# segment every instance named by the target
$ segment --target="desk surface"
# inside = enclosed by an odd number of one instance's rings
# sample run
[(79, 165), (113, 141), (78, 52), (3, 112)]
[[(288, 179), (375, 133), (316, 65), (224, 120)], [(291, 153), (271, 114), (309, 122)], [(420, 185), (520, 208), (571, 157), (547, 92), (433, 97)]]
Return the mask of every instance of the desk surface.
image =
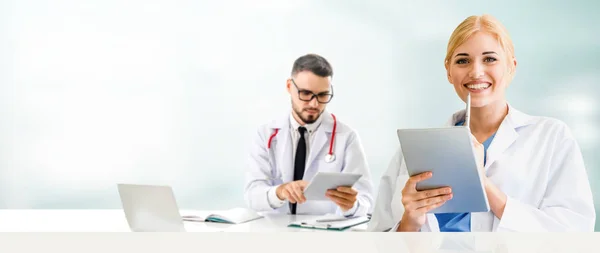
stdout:
[[(5, 248), (25, 252), (55, 251), (64, 252), (196, 252), (203, 251), (234, 252), (246, 251), (251, 252), (280, 252), (292, 245), (302, 245), (289, 251), (290, 252), (432, 252), (597, 252), (598, 233), (337, 233), (311, 234), (272, 233), (267, 236), (257, 233), (248, 233), (241, 236), (225, 233), (206, 233), (202, 236), (197, 236), (193, 233), (87, 233), (83, 235), (68, 233), (48, 234), (8, 233), (0, 236), (0, 244)], [(109, 210), (0, 210), (0, 232), (130, 232), (122, 210), (118, 209)], [(287, 224), (291, 221), (312, 217), (274, 214), (263, 214), (265, 218), (238, 225), (211, 223), (193, 223), (196, 227), (205, 228), (197, 231), (267, 232), (274, 231), (323, 232), (323, 230), (288, 228)], [(353, 230), (364, 230), (367, 226), (363, 224)]]
[[(4, 210), (0, 210), (0, 232), (130, 232), (123, 210), (119, 209), (89, 210), (87, 209), (75, 210), (52, 210), (30, 209), (23, 210), (8, 209)], [(325, 230), (320, 230), (300, 228), (291, 228), (286, 226), (291, 222), (298, 220), (311, 218), (317, 216), (303, 215), (290, 215), (270, 213), (260, 213), (265, 217), (256, 220), (241, 224), (223, 224), (207, 222), (185, 222), (186, 228), (191, 232), (214, 232), (218, 231), (229, 232), (291, 232), (295, 231), (302, 232), (316, 232)], [(368, 224), (362, 224), (345, 231), (365, 231)]]

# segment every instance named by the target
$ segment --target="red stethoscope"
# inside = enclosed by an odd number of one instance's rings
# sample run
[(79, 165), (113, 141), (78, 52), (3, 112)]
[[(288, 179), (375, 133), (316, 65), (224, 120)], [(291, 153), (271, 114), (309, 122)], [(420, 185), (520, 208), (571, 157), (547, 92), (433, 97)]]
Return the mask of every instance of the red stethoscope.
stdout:
[[(329, 151), (325, 158), (326, 163), (330, 163), (335, 160), (335, 156), (333, 152), (333, 146), (335, 138), (337, 123), (337, 122), (336, 118), (334, 114), (331, 114), (331, 115), (333, 119), (333, 129), (329, 146)], [(270, 137), (268, 141), (268, 149), (270, 149), (272, 140), (277, 134), (279, 130), (280, 129), (275, 129), (273, 134)]]

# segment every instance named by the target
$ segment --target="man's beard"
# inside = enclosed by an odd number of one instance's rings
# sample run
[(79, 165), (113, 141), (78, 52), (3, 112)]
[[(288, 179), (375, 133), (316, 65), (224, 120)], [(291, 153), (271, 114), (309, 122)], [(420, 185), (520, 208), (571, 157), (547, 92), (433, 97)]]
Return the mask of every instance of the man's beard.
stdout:
[[(318, 111), (320, 112), (316, 115), (307, 115), (306, 117), (301, 113), (306, 109), (297, 110), (299, 109), (294, 108), (294, 111), (297, 116), (306, 124), (311, 124), (315, 122), (319, 118), (322, 113), (322, 111)], [(317, 110), (319, 109), (313, 108), (305, 108), (308, 109), (313, 109)]]

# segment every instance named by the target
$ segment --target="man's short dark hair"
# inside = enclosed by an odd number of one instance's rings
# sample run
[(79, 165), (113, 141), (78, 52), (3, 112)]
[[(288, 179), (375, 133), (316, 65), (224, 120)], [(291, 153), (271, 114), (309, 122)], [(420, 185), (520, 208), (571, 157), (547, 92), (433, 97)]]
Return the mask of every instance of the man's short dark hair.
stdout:
[(298, 58), (294, 63), (291, 74), (294, 76), (298, 73), (304, 71), (309, 71), (318, 76), (323, 77), (333, 77), (333, 71), (331, 66), (329, 62), (323, 57), (316, 54), (308, 54)]

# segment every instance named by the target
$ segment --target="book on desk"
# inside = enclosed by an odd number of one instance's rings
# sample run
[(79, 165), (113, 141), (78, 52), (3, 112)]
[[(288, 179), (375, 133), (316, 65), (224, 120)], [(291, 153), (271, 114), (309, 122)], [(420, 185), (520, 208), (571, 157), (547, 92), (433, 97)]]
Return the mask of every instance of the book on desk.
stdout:
[(234, 224), (239, 224), (258, 219), (262, 218), (262, 216), (252, 210), (245, 208), (232, 208), (232, 209), (220, 211), (187, 211), (183, 212), (182, 218), (184, 221), (203, 222), (212, 222)]

